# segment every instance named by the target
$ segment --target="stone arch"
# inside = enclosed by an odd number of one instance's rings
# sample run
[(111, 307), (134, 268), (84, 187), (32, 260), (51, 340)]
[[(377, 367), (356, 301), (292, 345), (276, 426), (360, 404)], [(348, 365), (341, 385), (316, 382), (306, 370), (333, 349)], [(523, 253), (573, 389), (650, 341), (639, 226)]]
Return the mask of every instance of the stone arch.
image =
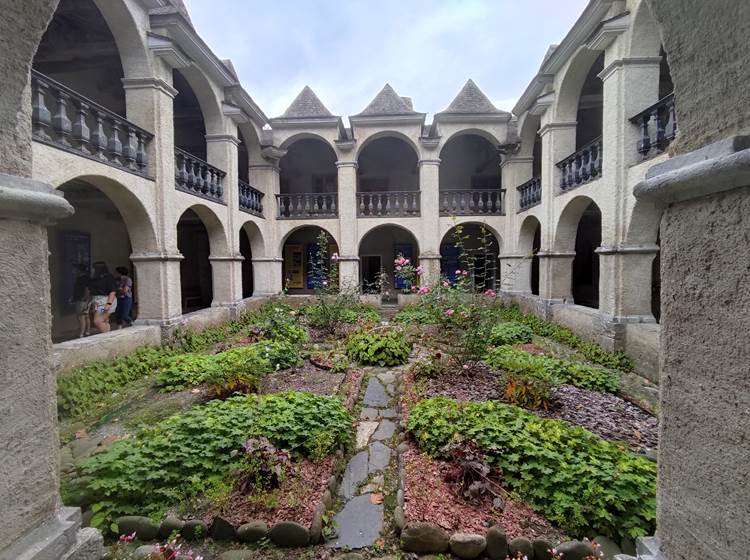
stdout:
[(119, 50), (124, 72), (126, 78), (148, 76), (152, 74), (150, 57), (145, 35), (140, 30), (136, 19), (138, 16), (134, 14), (128, 2), (112, 2), (108, 0), (93, 0), (99, 10), (109, 26)]
[[(500, 284), (500, 272), (499, 257), (502, 246), (502, 239), (495, 229), (484, 223), (473, 221), (466, 221), (452, 226), (442, 236), (440, 245), (441, 265), (441, 276), (452, 282), (456, 280), (456, 270), (469, 270), (472, 281), (476, 290), (480, 291), (497, 288)], [(462, 237), (466, 238), (459, 244), (456, 236), (459, 226), (462, 230)]]
[(456, 138), (467, 135), (474, 135), (482, 137), (494, 146), (499, 146), (501, 143), (493, 133), (484, 128), (478, 127), (467, 127), (455, 131), (442, 141), (441, 152), (447, 144)]
[(360, 259), (360, 278), (362, 285), (366, 287), (373, 284), (377, 274), (383, 271), (388, 279), (389, 286), (397, 289), (408, 288), (403, 281), (395, 278), (395, 268), (394, 261), (400, 254), (409, 259), (413, 264), (418, 265), (420, 252), (419, 242), (416, 236), (408, 229), (401, 225), (393, 223), (377, 224), (361, 234), (358, 245), (358, 255)]
[(229, 245), (224, 224), (219, 216), (209, 207), (203, 204), (198, 203), (190, 206), (181, 213), (184, 214), (188, 211), (194, 212), (200, 219), (204, 226), (208, 235), (210, 250), (210, 255), (214, 257), (229, 256)]
[[(497, 150), (497, 144), (487, 138), (487, 135), (478, 133), (472, 129), (463, 131), (453, 135), (444, 143), (439, 155), (441, 162), (439, 170), (439, 189), (443, 191), (448, 189), (471, 190), (494, 190), (499, 191), (502, 187), (502, 182), (500, 166), (501, 160), (500, 155)], [(484, 199), (491, 195), (485, 194), (477, 198), (483, 203), (492, 202), (492, 198)]]
[[(156, 245), (153, 224), (149, 215), (136, 196), (112, 179), (98, 176), (78, 176), (56, 186), (75, 209), (75, 214), (50, 227), (48, 231), (51, 299), (52, 303), (52, 334), (55, 342), (78, 337), (85, 328), (79, 321), (79, 309), (75, 308), (74, 302), (82, 301), (82, 289), (89, 281), (89, 274), (94, 263), (103, 262), (111, 275), (117, 267), (125, 267), (130, 277), (134, 279), (134, 291), (136, 304), (140, 301), (141, 284), (131, 261), (132, 254), (156, 252)], [(133, 313), (137, 314), (138, 304)], [(123, 321), (128, 322), (131, 316)]]
[(601, 51), (595, 51), (582, 46), (572, 58), (567, 68), (555, 97), (554, 108), (555, 122), (576, 122), (578, 107), (582, 88), (590, 70), (601, 54)]
[(636, 7), (632, 16), (632, 22), (626, 49), (627, 57), (650, 57), (659, 56), (661, 47), (661, 38), (658, 26), (651, 13), (647, 0), (641, 0)]
[(309, 224), (293, 228), (283, 238), (280, 245), (281, 253), (283, 257), (282, 270), (282, 286), (287, 289), (290, 294), (299, 294), (312, 293), (320, 280), (313, 273), (313, 260), (318, 253), (318, 237), (321, 231), (325, 233), (329, 241), (328, 253), (329, 257), (338, 252), (339, 243), (329, 230), (318, 225)]
[(336, 164), (338, 157), (334, 149), (326, 139), (316, 134), (308, 133), (300, 133), (286, 140), (283, 145), (286, 152), (279, 161), (280, 194), (303, 193), (336, 193), (338, 189), (338, 180)]
[(373, 142), (385, 138), (395, 138), (401, 140), (412, 148), (418, 160), (421, 156), (419, 148), (413, 139), (404, 133), (396, 130), (387, 129), (385, 130), (379, 131), (368, 136), (358, 148), (356, 154), (356, 160), (358, 161), (362, 153), (367, 146)]
[(554, 250), (557, 252), (574, 252), (577, 227), (582, 215), (591, 204), (596, 205), (595, 201), (589, 197), (580, 194), (569, 201), (561, 213), (557, 221), (553, 243)]
[(239, 228), (239, 241), (238, 245), (240, 254), (243, 258), (241, 266), (242, 288), (242, 298), (252, 297), (258, 282), (255, 281), (253, 259), (265, 256), (264, 241), (262, 233), (257, 224), (253, 220), (248, 220)]
[[(377, 193), (363, 196), (360, 202), (364, 207), (387, 208), (391, 204), (389, 192), (418, 191), (420, 187), (419, 151), (405, 135), (389, 131), (384, 131), (366, 139), (357, 154), (357, 193)], [(411, 206), (415, 201), (402, 201), (398, 205)]]
[(521, 288), (524, 290), (528, 288), (533, 295), (539, 295), (539, 253), (541, 249), (541, 240), (542, 228), (539, 219), (535, 216), (529, 215), (522, 222), (518, 238), (518, 252), (523, 259), (528, 259), (528, 287), (525, 280), (521, 284)]
[(335, 154), (335, 146), (330, 141), (330, 140), (319, 134), (305, 131), (293, 134), (284, 140), (279, 147), (281, 150), (287, 150), (294, 144), (302, 140), (318, 140), (328, 145)]
[(138, 196), (124, 184), (109, 177), (101, 175), (76, 175), (56, 181), (52, 186), (58, 189), (63, 189), (65, 185), (75, 181), (85, 182), (102, 193), (113, 202), (127, 227), (134, 253), (144, 253), (156, 251), (158, 244), (157, 236), (154, 221)]
[(182, 75), (189, 85), (198, 101), (205, 124), (207, 134), (224, 133), (224, 117), (222, 111), (222, 103), (223, 99), (214, 87), (210, 80), (199, 67), (194, 64), (176, 71)]

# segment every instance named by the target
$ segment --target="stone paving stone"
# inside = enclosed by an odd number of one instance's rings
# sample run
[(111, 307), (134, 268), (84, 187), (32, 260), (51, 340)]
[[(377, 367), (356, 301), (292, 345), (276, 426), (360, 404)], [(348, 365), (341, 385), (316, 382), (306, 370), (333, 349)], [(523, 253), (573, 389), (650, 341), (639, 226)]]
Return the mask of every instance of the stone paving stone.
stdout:
[(368, 451), (364, 450), (354, 455), (347, 465), (345, 470), (339, 490), (340, 495), (347, 499), (351, 498), (355, 493), (358, 485), (368, 477)]
[(356, 448), (359, 449), (366, 447), (370, 439), (370, 438), (379, 426), (378, 422), (361, 422), (357, 425), (356, 440)]
[(377, 441), (369, 445), (369, 463), (368, 468), (370, 473), (378, 472), (384, 469), (389, 464), (392, 450), (381, 442)]
[(327, 546), (333, 548), (339, 548), (358, 549), (372, 545), (379, 538), (383, 525), (383, 504), (372, 504), (370, 493), (350, 499), (344, 507), (334, 518), (337, 526), (337, 535), (334, 540), (328, 542)]
[(395, 382), (396, 376), (394, 372), (390, 371), (384, 373), (382, 373), (377, 376), (378, 378), (382, 383), (387, 385)]
[(396, 424), (389, 420), (385, 419), (380, 422), (380, 424), (372, 435), (372, 439), (381, 441), (386, 440), (392, 437), (395, 432), (396, 428)]
[(372, 408), (363, 408), (361, 412), (360, 419), (366, 421), (372, 421), (378, 419), (378, 409)]
[(390, 399), (386, 393), (384, 388), (380, 381), (374, 377), (370, 377), (368, 383), (363, 400), (363, 404), (368, 407), (375, 407), (380, 408), (387, 407)]
[(380, 410), (380, 418), (395, 418), (398, 416), (397, 411), (393, 408), (388, 408)]

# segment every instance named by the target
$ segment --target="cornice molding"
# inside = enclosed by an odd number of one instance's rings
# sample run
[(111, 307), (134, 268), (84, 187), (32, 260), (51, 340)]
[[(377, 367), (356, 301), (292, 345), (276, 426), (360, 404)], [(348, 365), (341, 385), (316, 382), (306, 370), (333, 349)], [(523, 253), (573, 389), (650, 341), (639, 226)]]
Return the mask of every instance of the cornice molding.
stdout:
[(121, 80), (124, 90), (154, 89), (162, 92), (173, 98), (178, 94), (178, 90), (162, 79), (150, 77), (145, 77), (141, 78), (122, 78)]

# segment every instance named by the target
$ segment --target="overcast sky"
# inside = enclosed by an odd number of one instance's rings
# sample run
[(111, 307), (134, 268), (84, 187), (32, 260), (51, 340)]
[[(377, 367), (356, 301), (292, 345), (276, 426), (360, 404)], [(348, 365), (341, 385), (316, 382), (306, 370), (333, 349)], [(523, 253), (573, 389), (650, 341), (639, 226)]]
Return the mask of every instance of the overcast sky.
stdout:
[(280, 115), (305, 85), (310, 85), (332, 113), (344, 116), (360, 112), (388, 81), (400, 95), (412, 97), (416, 111), (434, 113), (446, 108), (468, 78), (472, 78), (499, 109), (510, 110), (537, 70), (549, 44), (559, 42), (583, 10), (587, 0), (199, 0), (184, 0), (199, 33), (219, 57), (231, 59), (245, 88), (269, 117)]

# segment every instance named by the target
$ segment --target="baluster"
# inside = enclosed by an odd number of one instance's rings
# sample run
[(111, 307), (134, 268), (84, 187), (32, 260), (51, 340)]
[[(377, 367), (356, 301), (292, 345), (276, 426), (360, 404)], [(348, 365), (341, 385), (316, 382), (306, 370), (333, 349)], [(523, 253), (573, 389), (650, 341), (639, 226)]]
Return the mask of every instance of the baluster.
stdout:
[(120, 122), (116, 118), (111, 118), (112, 127), (111, 136), (110, 136), (107, 149), (110, 155), (111, 162), (121, 166), (122, 162), (122, 143), (119, 137)]
[(366, 196), (361, 193), (358, 194), (359, 202), (359, 211), (360, 215), (365, 215), (365, 211), (364, 196)]
[(638, 153), (645, 157), (649, 152), (651, 148), (651, 142), (649, 130), (649, 123), (651, 115), (648, 113), (642, 117), (641, 124), (641, 138), (638, 144)]
[(70, 138), (72, 129), (71, 122), (67, 115), (67, 100), (69, 99), (69, 95), (57, 89), (56, 93), (57, 107), (56, 112), (52, 120), (53, 128), (57, 134), (57, 141), (66, 146), (70, 146), (69, 138)]
[(448, 206), (448, 202), (447, 193), (443, 191), (441, 199), (442, 211), (446, 213), (449, 211)]
[(367, 215), (370, 216), (374, 214), (373, 196), (372, 194), (368, 194), (368, 211)]
[(599, 170), (598, 172), (597, 162), (599, 158), (599, 145), (600, 144), (596, 143), (590, 147), (590, 154), (589, 173), (592, 178), (595, 178), (599, 176)]
[(123, 148), (123, 156), (127, 167), (132, 170), (136, 169), (136, 148), (135, 127), (128, 125), (127, 128), (127, 144)]
[(662, 116), (663, 112), (658, 106), (654, 111), (655, 120), (656, 124), (656, 145), (659, 151), (663, 151), (667, 144), (665, 134), (665, 120)]
[[(482, 213), (489, 212), (489, 197), (486, 196), (489, 194), (478, 190), (476, 200), (476, 212), (481, 214)], [(474, 195), (471, 195), (472, 201), (474, 200)], [(487, 199), (484, 198), (487, 197)]]
[(81, 101), (76, 101), (76, 119), (72, 129), (72, 136), (76, 143), (79, 150), (85, 154), (89, 154), (91, 153), (88, 147), (90, 136), (90, 131), (86, 123), (86, 114), (89, 109), (89, 105)]
[(391, 193), (387, 193), (383, 196), (385, 197), (384, 214), (386, 216), (390, 215), (391, 205), (391, 199), (394, 195)]
[(397, 216), (402, 215), (401, 193), (396, 193), (394, 197), (393, 204), (393, 215)]
[(568, 188), (575, 186), (575, 157), (573, 157), (568, 160), (568, 169), (567, 184)]
[(313, 208), (312, 210), (315, 215), (321, 214), (323, 209), (323, 205), (321, 202), (321, 196), (316, 194), (317, 195), (313, 195)]
[(333, 193), (329, 195), (330, 197), (330, 214), (334, 216), (338, 215), (337, 214), (337, 193)]
[(100, 159), (105, 160), (107, 159), (105, 152), (105, 149), (107, 145), (107, 138), (103, 126), (104, 114), (98, 110), (94, 110), (94, 114), (96, 123), (96, 127), (91, 135), (91, 145), (94, 151), (94, 155)]
[(216, 196), (218, 200), (223, 200), (224, 189), (223, 184), (224, 176), (216, 169)]
[(147, 152), (145, 146), (144, 134), (140, 131), (136, 131), (137, 144), (136, 155), (136, 164), (139, 171), (145, 172), (148, 164)]
[(177, 166), (177, 159), (179, 159), (178, 183), (181, 187), (185, 189), (188, 178), (188, 173), (186, 167), (186, 162), (184, 156), (180, 154), (176, 154), (175, 161)]
[(678, 124), (676, 119), (675, 106), (675, 102), (673, 97), (668, 105), (669, 109), (669, 116), (671, 124), (671, 130), (669, 138), (671, 140), (675, 138), (678, 128)]
[(32, 99), (32, 120), (34, 133), (41, 138), (46, 139), (50, 139), (49, 131), (51, 124), (51, 114), (46, 104), (46, 96), (49, 86), (44, 80), (34, 77), (32, 81), (33, 94)]
[(195, 173), (194, 164), (193, 160), (184, 155), (185, 162), (187, 170), (186, 188), (192, 191), (195, 189), (196, 179)]
[(577, 154), (574, 159), (574, 185), (580, 185), (582, 181), (581, 174), (581, 155)]
[(310, 213), (310, 195), (306, 194), (304, 196), (303, 194), (304, 205), (303, 209), (304, 215), (309, 215)]
[(195, 164), (196, 168), (196, 172), (197, 188), (198, 192), (205, 195), (208, 191), (208, 184), (205, 165), (196, 160)]
[(379, 193), (376, 195), (375, 210), (375, 215), (380, 215), (381, 205), (381, 199), (382, 195), (383, 194)]
[(582, 152), (580, 156), (581, 162), (581, 182), (586, 182), (591, 178), (589, 172), (589, 167), (591, 156), (591, 152), (592, 148), (587, 148)]
[(568, 166), (568, 162), (566, 161), (562, 163), (561, 169), (561, 173), (560, 186), (561, 190), (565, 190), (566, 189), (568, 185), (567, 180)]
[(217, 193), (218, 179), (218, 173), (209, 166), (206, 166), (206, 175), (208, 186), (208, 192), (212, 197), (216, 197)]
[(418, 206), (417, 193), (408, 193), (409, 199), (410, 213), (412, 214), (417, 213), (419, 209)]
[(598, 176), (601, 176), (602, 172), (603, 156), (602, 158), (603, 150), (603, 143), (600, 139), (600, 141), (596, 143), (597, 156), (595, 169)]

